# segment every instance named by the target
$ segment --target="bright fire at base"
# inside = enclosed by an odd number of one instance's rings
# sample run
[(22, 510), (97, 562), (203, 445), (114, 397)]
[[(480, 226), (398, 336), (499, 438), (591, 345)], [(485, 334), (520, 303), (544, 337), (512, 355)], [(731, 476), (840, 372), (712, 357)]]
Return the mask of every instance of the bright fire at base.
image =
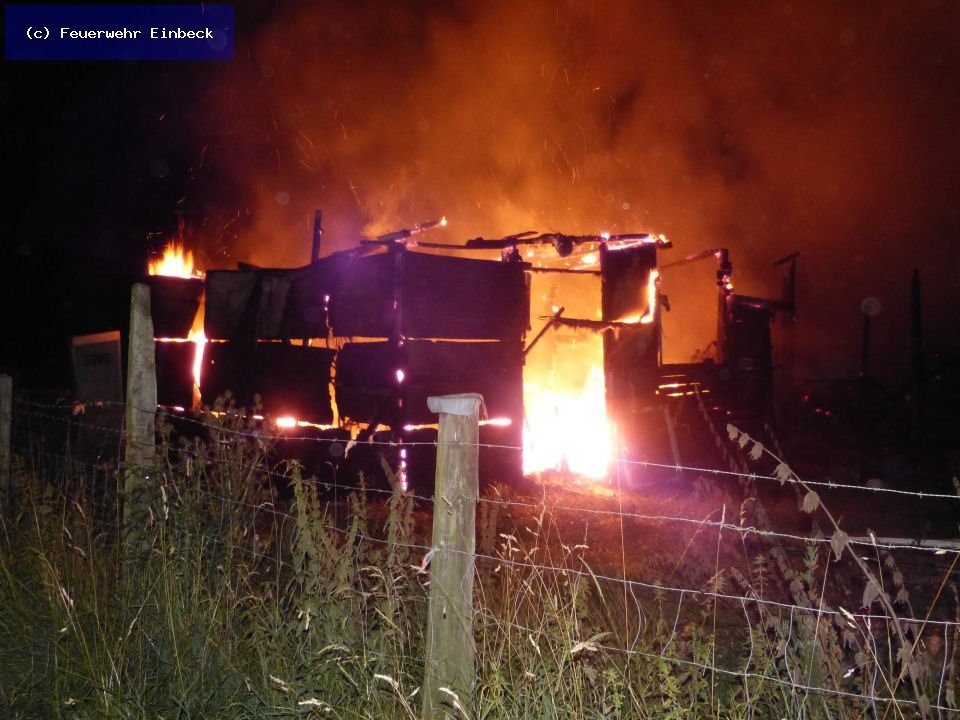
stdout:
[(604, 377), (602, 368), (598, 365), (590, 369), (586, 379), (579, 388), (559, 380), (553, 388), (531, 379), (524, 382), (525, 421), (523, 431), (523, 464), (525, 473), (547, 470), (556, 470), (595, 479), (606, 479), (611, 461), (612, 434), (606, 412)]
[[(555, 472), (592, 480), (607, 480), (614, 453), (613, 428), (607, 414), (604, 366), (603, 334), (592, 329), (557, 325), (536, 338), (524, 358), (523, 377), (523, 473)], [(531, 326), (536, 327), (565, 310), (565, 317), (601, 320), (599, 278), (594, 275), (534, 273), (531, 279)], [(644, 297), (638, 297), (636, 323), (640, 320)], [(590, 260), (595, 263), (600, 257), (597, 251)], [(562, 310), (557, 300), (564, 297)]]

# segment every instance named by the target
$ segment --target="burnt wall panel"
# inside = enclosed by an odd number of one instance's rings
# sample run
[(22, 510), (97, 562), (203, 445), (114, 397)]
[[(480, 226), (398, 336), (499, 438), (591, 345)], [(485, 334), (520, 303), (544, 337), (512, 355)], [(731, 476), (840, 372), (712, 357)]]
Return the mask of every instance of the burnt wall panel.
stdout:
[(331, 261), (323, 260), (309, 266), (293, 271), (290, 277), (290, 286), (282, 322), (281, 335), (285, 338), (326, 338), (328, 334), (327, 303), (325, 299), (333, 293), (335, 287), (336, 271), (339, 264)]
[(336, 399), (340, 415), (357, 421), (389, 423), (396, 414), (397, 396), (395, 383), (396, 371), (400, 365), (398, 349), (393, 343), (382, 341), (378, 342), (346, 343), (338, 353), (336, 365)]
[(476, 392), (482, 394), (490, 417), (510, 417), (519, 428), (522, 417), (522, 352), (519, 341), (514, 343), (500, 342), (409, 342), (407, 373), (405, 381), (407, 412), (419, 422), (435, 422), (437, 417), (426, 409), (427, 396)]
[(604, 334), (604, 365), (608, 406), (617, 416), (649, 405), (654, 401), (659, 380), (657, 327), (653, 324), (637, 325), (616, 330), (607, 330)]
[(601, 251), (601, 306), (604, 320), (615, 320), (643, 311), (646, 306), (646, 289), (650, 273), (656, 266), (656, 245), (643, 245), (620, 250), (609, 250), (604, 247)]
[(204, 288), (204, 281), (198, 278), (182, 278), (167, 276), (154, 275), (148, 277), (146, 281), (151, 290), (151, 312), (154, 328), (154, 338), (187, 338), (199, 307)]
[(244, 324), (250, 321), (250, 308), (257, 282), (256, 275), (252, 272), (217, 270), (212, 270), (206, 273), (206, 293), (204, 325), (206, 334), (209, 339), (224, 340), (238, 338), (243, 334)]
[(293, 271), (281, 270), (247, 270), (243, 271), (210, 271), (207, 275), (207, 293), (204, 322), (207, 338), (220, 340), (246, 338), (255, 338), (272, 340), (284, 338), (284, 324), (289, 296), (293, 282)]
[(386, 254), (353, 258), (342, 265), (339, 281), (330, 301), (331, 324), (334, 334), (342, 337), (393, 337), (398, 333), (410, 338), (480, 339), (518, 339), (525, 331), (529, 316), (523, 267), (518, 264), (450, 257), (397, 250)]
[(244, 369), (252, 367), (252, 351), (245, 351), (243, 343), (234, 342), (209, 342), (205, 347), (200, 383), (201, 401), (204, 406), (212, 406), (218, 398), (229, 392), (241, 406), (248, 405), (252, 398), (252, 392), (245, 385), (250, 373), (244, 373)]
[(360, 337), (383, 338), (393, 336), (396, 320), (393, 307), (396, 256), (392, 253), (364, 257), (352, 256), (339, 263), (336, 285), (329, 304), (330, 320), (334, 335), (342, 337)]
[(732, 308), (732, 319), (727, 329), (725, 360), (739, 388), (734, 404), (744, 409), (755, 411), (768, 410), (773, 397), (773, 372), (771, 330), (773, 314), (769, 308), (747, 302), (739, 302), (740, 298), (736, 296)]
[(257, 283), (254, 296), (257, 333), (257, 339), (271, 340), (282, 339), (282, 324), (291, 284), (291, 274), (287, 271), (258, 271), (257, 276)]
[(524, 332), (529, 319), (523, 265), (407, 252), (404, 258), (401, 292), (402, 327), (405, 336), (421, 338), (474, 339), (519, 339)]
[[(659, 374), (659, 337), (660, 327), (659, 310), (655, 309), (652, 322), (645, 324), (641, 323), (604, 331), (604, 368), (608, 411), (626, 437), (639, 437), (650, 407), (655, 403)], [(617, 250), (601, 250), (601, 305), (603, 320), (616, 321), (628, 316), (634, 316), (648, 312), (647, 288), (651, 273), (656, 265), (656, 247), (651, 245)]]
[(771, 326), (773, 315), (769, 308), (738, 302), (736, 297), (732, 310), (732, 321), (728, 329), (729, 361), (740, 371), (756, 374), (769, 374), (772, 370), (772, 357)]
[(260, 395), (263, 412), (270, 414), (294, 415), (298, 418), (324, 424), (332, 422), (333, 415), (330, 391), (331, 367), (336, 352), (330, 349), (274, 343), (258, 343), (254, 347), (232, 342), (208, 343), (201, 380), (201, 390), (204, 404), (212, 404), (216, 398), (229, 391), (239, 406), (252, 407), (255, 395)]
[(157, 387), (157, 401), (160, 406), (191, 408), (193, 401), (193, 391), (194, 383), (193, 372), (196, 344), (192, 342), (159, 342), (155, 343)]
[(292, 415), (315, 423), (328, 424), (333, 420), (332, 400), (330, 392), (331, 366), (336, 353), (332, 349), (289, 345), (281, 343), (260, 343), (257, 347), (253, 391), (261, 395), (264, 412), (273, 415)]
[[(349, 343), (340, 352), (337, 362), (337, 404), (342, 415), (361, 421), (397, 422), (419, 424), (436, 422), (436, 415), (428, 411), (426, 401), (428, 396), (475, 392), (483, 394), (490, 416), (510, 417), (519, 429), (522, 415), (522, 354), (519, 340), (515, 343), (477, 342), (407, 341), (401, 353), (389, 342)], [(402, 383), (395, 382), (397, 369), (405, 371)]]

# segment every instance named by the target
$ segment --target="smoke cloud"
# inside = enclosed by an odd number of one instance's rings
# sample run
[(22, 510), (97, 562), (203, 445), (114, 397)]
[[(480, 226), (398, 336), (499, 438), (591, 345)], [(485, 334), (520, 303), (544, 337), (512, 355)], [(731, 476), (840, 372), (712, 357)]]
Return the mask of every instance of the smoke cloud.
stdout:
[[(928, 347), (958, 345), (950, 313), (960, 300), (960, 153), (957, 142), (960, 12), (954, 3), (927, 0), (915, 3), (752, 2), (718, 4), (679, 0), (630, 1), (342, 2), (265, 4), (210, 88), (199, 127), (218, 180), (233, 190), (215, 198), (222, 212), (238, 215), (237, 236), (226, 252), (205, 248), (213, 264), (235, 258), (269, 266), (296, 266), (308, 262), (314, 210), (324, 210), (324, 253), (356, 245), (359, 239), (447, 215), (450, 224), (429, 239), (456, 244), (475, 236), (497, 237), (522, 231), (664, 233), (675, 245), (662, 258), (665, 263), (708, 248), (730, 247), (737, 290), (774, 298), (780, 293), (773, 261), (799, 250), (798, 338), (805, 370), (821, 376), (855, 373), (859, 358), (860, 302), (876, 296), (885, 308), (872, 325), (884, 363), (907, 361), (909, 281), (915, 266), (923, 278)], [(711, 337), (715, 317), (709, 268), (666, 270), (663, 282), (673, 307), (667, 359), (684, 360)]]

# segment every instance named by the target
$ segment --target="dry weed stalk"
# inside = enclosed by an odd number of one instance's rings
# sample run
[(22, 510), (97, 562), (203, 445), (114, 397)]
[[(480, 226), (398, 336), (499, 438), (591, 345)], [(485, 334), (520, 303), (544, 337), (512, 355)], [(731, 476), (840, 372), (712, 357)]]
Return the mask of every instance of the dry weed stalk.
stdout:
[(736, 441), (740, 448), (747, 451), (750, 458), (755, 461), (766, 455), (777, 463), (773, 474), (782, 486), (791, 483), (803, 490), (802, 510), (810, 515), (820, 509), (832, 530), (830, 544), (836, 560), (840, 560), (845, 549), (867, 580), (862, 602), (863, 606), (870, 607), (875, 600), (880, 603), (894, 629), (899, 645), (897, 659), (901, 668), (900, 673), (890, 690), (892, 699), (903, 677), (909, 678), (914, 698), (924, 720), (930, 718), (930, 701), (923, 692), (916, 674), (915, 644), (908, 639), (902, 621), (881, 581), (854, 549), (848, 535), (831, 512), (821, 501), (819, 495), (813, 488), (794, 473), (784, 460), (773, 453), (761, 443), (729, 423), (727, 429), (730, 441)]

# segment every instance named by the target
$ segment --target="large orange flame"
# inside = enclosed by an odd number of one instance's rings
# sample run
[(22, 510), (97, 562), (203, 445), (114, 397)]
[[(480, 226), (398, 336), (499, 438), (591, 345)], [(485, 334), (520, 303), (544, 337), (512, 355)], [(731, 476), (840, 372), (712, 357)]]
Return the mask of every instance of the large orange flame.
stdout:
[(592, 479), (606, 479), (608, 475), (611, 458), (611, 429), (606, 413), (604, 374), (600, 363), (589, 367), (585, 378), (578, 383), (560, 378), (526, 378), (524, 384), (525, 420), (523, 431), (523, 464), (525, 473), (553, 470)]
[[(577, 329), (569, 326), (555, 328), (542, 335), (525, 356), (523, 372), (524, 423), (523, 428), (523, 468), (525, 473), (552, 472), (594, 480), (607, 480), (613, 456), (613, 428), (607, 416), (602, 334), (589, 329)], [(562, 303), (566, 317), (601, 321), (599, 277), (589, 274), (569, 274), (561, 275), (534, 273), (531, 278), (531, 326), (536, 326), (557, 313)], [(571, 261), (579, 269), (593, 269), (599, 264), (599, 250), (592, 250)], [(527, 258), (536, 264), (542, 259), (534, 253)], [(546, 263), (552, 262), (548, 253)]]
[[(525, 473), (556, 471), (595, 480), (610, 479), (609, 471), (615, 455), (615, 426), (607, 414), (602, 334), (590, 331), (565, 329), (544, 337), (540, 345), (533, 347), (525, 361), (523, 391), (524, 396), (523, 463)], [(587, 279), (566, 275), (549, 279), (534, 276), (532, 292), (534, 316), (547, 311), (558, 311), (551, 304), (555, 298), (563, 297), (565, 306), (580, 303), (572, 309), (571, 317), (602, 319), (597, 285), (589, 285)], [(618, 323), (651, 324), (657, 320), (660, 271), (652, 269), (644, 286), (637, 289), (636, 308), (624, 316), (615, 319)], [(599, 262), (599, 252), (589, 252), (580, 257), (581, 264), (593, 267)], [(545, 286), (547, 290), (538, 293), (535, 288)]]

